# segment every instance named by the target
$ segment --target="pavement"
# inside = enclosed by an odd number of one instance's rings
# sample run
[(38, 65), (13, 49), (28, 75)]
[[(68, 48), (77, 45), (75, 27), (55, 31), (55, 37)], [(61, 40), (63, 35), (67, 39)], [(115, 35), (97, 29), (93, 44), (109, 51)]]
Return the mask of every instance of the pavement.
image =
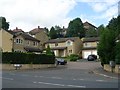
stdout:
[(120, 74), (110, 72), (106, 71), (101, 67), (94, 69), (93, 72), (94, 73), (98, 75), (100, 75), (106, 77), (115, 79), (120, 79), (120, 78), (119, 78)]

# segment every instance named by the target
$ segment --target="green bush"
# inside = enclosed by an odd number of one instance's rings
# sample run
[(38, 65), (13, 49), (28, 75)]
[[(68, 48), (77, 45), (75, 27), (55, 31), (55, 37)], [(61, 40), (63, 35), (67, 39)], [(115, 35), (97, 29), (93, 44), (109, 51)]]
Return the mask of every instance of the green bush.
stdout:
[(79, 56), (75, 54), (72, 54), (69, 56), (69, 60), (72, 61), (76, 61), (81, 58)]
[(30, 63), (37, 64), (54, 64), (55, 63), (55, 59), (54, 55), (39, 54), (28, 53), (24, 53), (12, 52), (4, 52), (6, 53), (2, 53), (2, 63), (9, 64), (32, 64)]

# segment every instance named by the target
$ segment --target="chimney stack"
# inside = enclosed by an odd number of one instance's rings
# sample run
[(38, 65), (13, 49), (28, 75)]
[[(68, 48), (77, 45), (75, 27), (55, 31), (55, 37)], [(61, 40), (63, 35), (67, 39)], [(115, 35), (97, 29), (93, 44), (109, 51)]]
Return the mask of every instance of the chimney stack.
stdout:
[(16, 30), (18, 30), (18, 27), (16, 27)]
[(38, 26), (38, 29), (40, 29), (40, 26)]

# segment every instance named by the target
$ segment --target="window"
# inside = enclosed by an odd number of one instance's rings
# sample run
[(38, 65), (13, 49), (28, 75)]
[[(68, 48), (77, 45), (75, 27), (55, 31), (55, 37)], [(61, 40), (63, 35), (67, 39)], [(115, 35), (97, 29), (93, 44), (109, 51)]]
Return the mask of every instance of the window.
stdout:
[(22, 44), (23, 42), (24, 41), (20, 39), (16, 39), (16, 43), (18, 44)]
[(33, 42), (33, 46), (37, 46), (39, 44), (37, 42)]
[(66, 42), (67, 46), (73, 45), (72, 44), (72, 42), (70, 41), (68, 41)]
[(16, 50), (13, 52), (24, 52), (21, 50)]
[(84, 46), (87, 47), (91, 47), (91, 43), (84, 43)]
[(58, 46), (58, 43), (55, 43), (55, 46)]
[(72, 53), (72, 50), (69, 50), (69, 53)]
[(30, 41), (27, 41), (27, 45), (29, 46), (30, 45)]

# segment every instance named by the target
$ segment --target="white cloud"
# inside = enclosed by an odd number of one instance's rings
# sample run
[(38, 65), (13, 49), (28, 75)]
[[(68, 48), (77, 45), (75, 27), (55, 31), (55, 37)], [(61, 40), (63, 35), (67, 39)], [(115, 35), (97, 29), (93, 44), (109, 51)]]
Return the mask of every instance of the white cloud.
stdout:
[[(70, 20), (74, 19), (67, 16), (69, 12), (73, 9), (74, 9), (75, 5), (77, 5), (78, 2), (84, 2), (91, 6), (93, 10), (97, 13), (100, 13), (101, 17), (92, 15), (94, 16), (92, 17), (96, 17), (96, 20), (101, 19), (107, 19), (111, 18), (116, 15), (117, 11), (115, 4), (119, 1), (117, 0), (0, 0), (0, 8), (2, 8), (0, 12), (0, 16), (2, 16), (6, 17), (7, 21), (11, 22), (10, 23), (10, 29), (14, 29), (16, 27), (21, 28), (25, 31), (28, 31), (38, 26), (38, 25), (42, 27), (46, 27), (50, 28), (52, 26), (58, 25), (63, 26), (63, 25), (67, 27), (68, 24)], [(88, 18), (88, 15), (79, 15), (83, 22), (86, 21), (92, 22), (92, 20)]]
[(1, 10), (0, 15), (6, 17), (7, 21), (11, 22), (10, 23), (10, 28), (12, 29), (16, 27), (21, 28), (26, 30), (24, 31), (29, 31), (29, 30), (34, 28), (38, 25), (40, 25), (42, 27), (49, 27), (49, 28), (53, 25), (61, 25), (61, 26), (65, 24), (65, 26), (67, 22), (68, 23), (69, 18), (66, 17), (69, 12), (73, 9), (76, 4), (77, 3), (73, 0), (1, 0), (0, 3), (0, 8), (2, 8), (2, 12)]

